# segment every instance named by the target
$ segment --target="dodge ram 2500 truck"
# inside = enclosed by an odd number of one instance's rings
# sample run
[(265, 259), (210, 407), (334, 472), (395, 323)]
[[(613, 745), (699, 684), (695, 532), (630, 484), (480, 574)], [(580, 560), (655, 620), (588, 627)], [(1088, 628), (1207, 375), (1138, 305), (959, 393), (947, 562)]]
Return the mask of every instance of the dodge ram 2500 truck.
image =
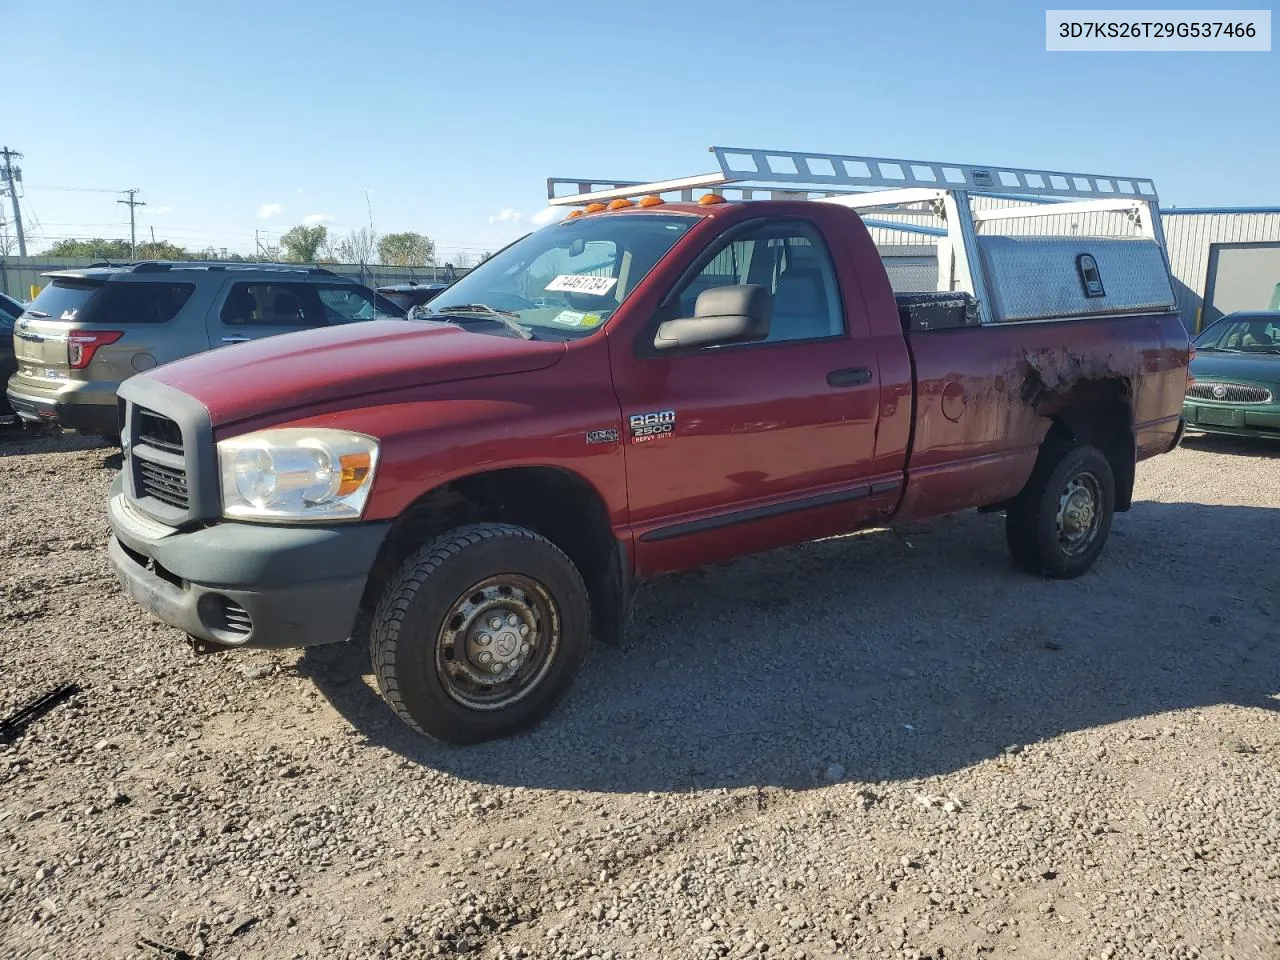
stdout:
[[(381, 694), (414, 730), (450, 742), (476, 742), (530, 728), (566, 693), (594, 638), (614, 642), (623, 631), (634, 585), (643, 579), (867, 527), (883, 527), (973, 508), (1005, 514), (1008, 547), (1016, 564), (1041, 577), (1072, 578), (1090, 569), (1105, 545), (1115, 512), (1130, 508), (1136, 463), (1178, 445), (1189, 355), (1162, 246), (1154, 190), (1146, 180), (800, 154), (784, 175), (773, 171), (764, 152), (739, 151), (759, 162), (744, 176), (723, 153), (720, 174), (554, 196), (550, 204), (573, 212), (510, 245), (433, 299), (424, 318), (336, 326), (248, 342), (162, 366), (122, 384), (124, 465), (109, 494), (110, 554), (124, 587), (143, 606), (208, 649), (368, 642)], [(878, 251), (871, 231), (901, 230), (937, 244), (932, 258), (896, 264), (891, 244)], [(1117, 225), (1118, 236), (1055, 236), (1054, 224), (1087, 216)], [(807, 179), (804, 199), (753, 199), (794, 185)], [(978, 205), (975, 197), (998, 190), (1022, 199)]]

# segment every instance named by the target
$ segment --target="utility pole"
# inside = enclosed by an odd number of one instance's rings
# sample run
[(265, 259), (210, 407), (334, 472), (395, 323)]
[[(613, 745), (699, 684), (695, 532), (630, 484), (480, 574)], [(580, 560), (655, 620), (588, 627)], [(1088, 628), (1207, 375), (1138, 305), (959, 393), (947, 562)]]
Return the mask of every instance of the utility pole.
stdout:
[(136, 194), (141, 191), (137, 188), (120, 191), (129, 195), (129, 199), (117, 201), (119, 203), (128, 205), (130, 209), (131, 235), (131, 259), (136, 261), (136, 229), (135, 208), (138, 206), (146, 205), (144, 201), (136, 201)]
[[(13, 210), (15, 229), (20, 257), (27, 257), (24, 232), (19, 205), (19, 199), (15, 183), (15, 169), (13, 165), (13, 160), (22, 158), (22, 154), (11, 150), (6, 145), (0, 151), (4, 159), (4, 175)], [(22, 172), (17, 170), (19, 180)]]

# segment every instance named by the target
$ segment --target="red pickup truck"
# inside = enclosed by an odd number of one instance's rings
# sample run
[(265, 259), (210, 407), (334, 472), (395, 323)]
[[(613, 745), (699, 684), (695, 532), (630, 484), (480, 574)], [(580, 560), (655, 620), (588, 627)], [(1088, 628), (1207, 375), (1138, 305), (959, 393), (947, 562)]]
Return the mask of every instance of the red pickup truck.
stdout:
[[(663, 200), (663, 183), (579, 197), (574, 214), (518, 240), (439, 294), (418, 318), (339, 326), (243, 343), (156, 368), (121, 386), (124, 464), (110, 491), (111, 557), (125, 588), (140, 604), (208, 649), (298, 646), (367, 639), (379, 688), (395, 712), (418, 732), (452, 742), (475, 742), (525, 730), (546, 714), (568, 689), (593, 640), (620, 638), (637, 581), (799, 542), (973, 509), (1005, 513), (1009, 552), (1034, 575), (1069, 579), (1089, 569), (1104, 548), (1115, 512), (1129, 509), (1136, 463), (1177, 446), (1190, 357), (1161, 246), (1149, 233), (1120, 238), (982, 235), (966, 191), (941, 188), (935, 209), (945, 221), (934, 290), (896, 290), (866, 223), (857, 211), (876, 202), (852, 190), (817, 200), (725, 200), (724, 189), (691, 202)], [(911, 189), (882, 196), (891, 213), (924, 209)]]

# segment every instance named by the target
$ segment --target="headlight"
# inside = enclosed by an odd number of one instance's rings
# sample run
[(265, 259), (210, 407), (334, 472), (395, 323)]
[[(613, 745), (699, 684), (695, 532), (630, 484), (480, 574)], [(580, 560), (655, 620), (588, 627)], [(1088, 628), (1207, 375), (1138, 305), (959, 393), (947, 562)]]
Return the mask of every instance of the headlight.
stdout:
[(226, 518), (293, 521), (355, 520), (360, 517), (371, 490), (379, 451), (378, 441), (370, 437), (341, 430), (323, 429), (285, 428), (270, 429), (218, 442), (223, 513)]

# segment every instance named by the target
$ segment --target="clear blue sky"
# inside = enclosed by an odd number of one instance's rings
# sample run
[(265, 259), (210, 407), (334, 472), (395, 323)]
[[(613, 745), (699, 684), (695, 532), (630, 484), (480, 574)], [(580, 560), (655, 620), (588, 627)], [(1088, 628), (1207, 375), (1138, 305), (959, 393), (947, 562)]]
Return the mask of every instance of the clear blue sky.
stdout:
[(71, 236), (127, 236), (128, 210), (111, 194), (45, 188), (142, 189), (141, 230), (186, 245), (252, 250), (255, 228), (278, 234), (312, 214), (339, 231), (367, 224), (366, 189), (376, 229), (424, 231), (449, 251), (490, 249), (519, 235), (545, 203), (546, 176), (659, 179), (714, 169), (707, 147), (716, 144), (1042, 167), (1154, 178), (1165, 205), (1280, 204), (1280, 53), (1046, 53), (1043, 4), (1009, 1), (865, 3), (743, 0), (733, 3), (525, 0), (309, 2), (68, 2), (2, 3), (7, 93), (0, 102), (0, 141), (25, 153), (26, 204), (37, 240)]

